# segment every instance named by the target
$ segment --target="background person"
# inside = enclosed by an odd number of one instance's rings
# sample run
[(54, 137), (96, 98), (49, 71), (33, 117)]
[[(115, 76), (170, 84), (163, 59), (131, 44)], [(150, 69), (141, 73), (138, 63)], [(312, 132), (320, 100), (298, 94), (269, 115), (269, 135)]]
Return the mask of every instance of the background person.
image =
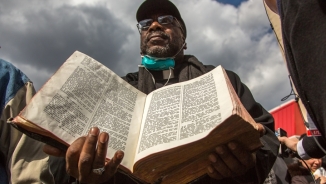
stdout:
[(315, 137), (316, 139), (309, 137), (304, 138), (300, 142), (294, 141), (284, 138), (280, 140), (290, 148), (298, 153), (302, 158), (307, 159), (312, 157), (317, 158), (323, 157), (326, 153), (326, 93), (325, 89), (326, 83), (325, 73), (326, 63), (325, 59), (326, 55), (326, 45), (325, 47), (326, 36), (325, 32), (326, 28), (326, 1), (320, 0), (265, 0), (268, 7), (280, 16), (284, 49), (286, 61), (291, 78), (300, 98), (312, 120), (320, 132), (322, 136)]
[[(318, 183), (326, 183), (326, 177), (322, 175), (323, 170), (322, 165), (322, 159), (320, 158), (312, 158), (303, 160), (303, 159), (294, 158), (294, 160), (292, 163), (288, 164), (288, 170), (291, 176), (291, 183), (294, 184), (299, 184), (297, 183), (306, 184), (314, 184), (316, 179), (317, 184)], [(306, 134), (302, 134), (298, 140), (302, 140), (305, 136), (306, 138)]]
[[(65, 175), (55, 175), (58, 173), (56, 169), (61, 164), (65, 166), (64, 159), (54, 157), (50, 157), (42, 151), (43, 143), (30, 138), (17, 130), (9, 124), (10, 119), (16, 117), (31, 99), (35, 92), (33, 84), (26, 75), (9, 62), (0, 59), (0, 138), (0, 183), (9, 183), (13, 184), (20, 183), (41, 183), (41, 182), (50, 184), (59, 183), (63, 183), (63, 181), (68, 181), (69, 176)], [(50, 164), (52, 163), (57, 163), (54, 165)]]

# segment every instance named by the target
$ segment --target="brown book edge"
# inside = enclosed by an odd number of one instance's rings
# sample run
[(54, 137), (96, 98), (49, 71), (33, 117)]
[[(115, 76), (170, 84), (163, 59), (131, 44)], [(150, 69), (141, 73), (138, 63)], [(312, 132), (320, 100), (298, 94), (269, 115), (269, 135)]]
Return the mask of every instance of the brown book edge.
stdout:
[(16, 116), (15, 118), (10, 121), (11, 125), (23, 133), (32, 138), (39, 141), (43, 142), (59, 149), (63, 151), (66, 151), (69, 146), (70, 145), (59, 138), (49, 131), (45, 129), (40, 127), (32, 122), (31, 122), (20, 116)]
[(249, 113), (243, 105), (237, 94), (234, 89), (230, 80), (225, 70), (223, 69), (224, 76), (226, 81), (229, 92), (233, 105), (233, 107), (235, 107), (232, 114), (239, 114), (245, 121), (249, 123), (258, 131), (258, 126), (254, 119), (253, 119)]

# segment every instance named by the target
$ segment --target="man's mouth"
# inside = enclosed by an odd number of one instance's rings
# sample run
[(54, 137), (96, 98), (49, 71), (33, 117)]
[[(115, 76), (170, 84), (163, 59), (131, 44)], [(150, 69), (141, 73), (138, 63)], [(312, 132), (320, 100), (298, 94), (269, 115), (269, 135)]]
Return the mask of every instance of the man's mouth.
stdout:
[(163, 40), (161, 41), (168, 39), (168, 36), (163, 33), (152, 33), (154, 34), (150, 34), (147, 38), (147, 41), (158, 41)]
[(165, 40), (163, 37), (159, 36), (152, 36), (148, 39), (151, 41), (154, 40), (152, 41), (157, 40)]

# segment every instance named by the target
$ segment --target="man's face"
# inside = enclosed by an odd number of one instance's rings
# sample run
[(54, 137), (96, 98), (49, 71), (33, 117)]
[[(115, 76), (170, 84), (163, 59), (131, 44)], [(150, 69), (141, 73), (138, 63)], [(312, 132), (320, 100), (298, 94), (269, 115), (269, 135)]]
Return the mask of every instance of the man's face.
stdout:
[(153, 20), (153, 22), (147, 30), (141, 30), (141, 51), (143, 55), (147, 55), (160, 58), (171, 57), (178, 53), (182, 46), (184, 42), (183, 35), (178, 23), (174, 19), (172, 24), (166, 24), (162, 25), (158, 23), (157, 18), (166, 14), (156, 14), (148, 18)]
[[(312, 172), (315, 172), (320, 166), (321, 168), (322, 160), (320, 159), (312, 158), (304, 161), (307, 163), (307, 164), (310, 170), (311, 168)], [(306, 167), (306, 165), (302, 163), (303, 166)]]

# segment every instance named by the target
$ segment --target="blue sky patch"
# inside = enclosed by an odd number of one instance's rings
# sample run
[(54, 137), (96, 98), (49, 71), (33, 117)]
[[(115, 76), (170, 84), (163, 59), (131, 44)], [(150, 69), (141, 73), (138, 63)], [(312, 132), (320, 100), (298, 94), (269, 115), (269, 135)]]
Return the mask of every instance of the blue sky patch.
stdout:
[(245, 0), (214, 0), (224, 4), (230, 4), (236, 7), (238, 7), (243, 1), (247, 1)]

